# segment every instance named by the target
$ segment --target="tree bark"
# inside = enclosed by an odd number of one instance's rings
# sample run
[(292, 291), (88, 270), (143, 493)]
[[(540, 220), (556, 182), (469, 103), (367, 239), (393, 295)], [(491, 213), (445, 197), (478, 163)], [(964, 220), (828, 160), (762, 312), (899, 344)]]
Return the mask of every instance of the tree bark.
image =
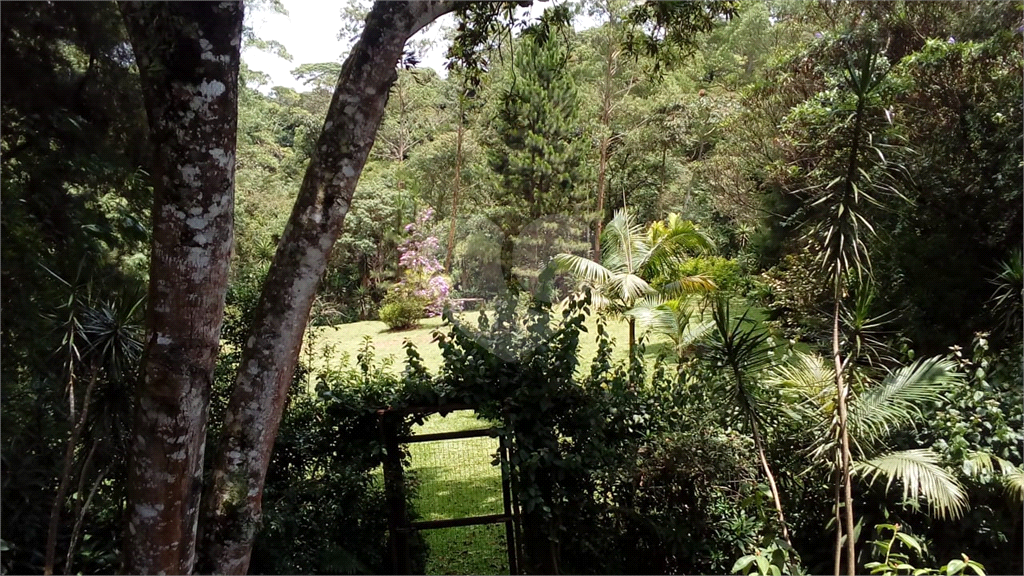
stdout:
[(220, 337), (233, 235), (233, 203), (237, 116), (237, 87), (243, 14), (242, 2), (132, 3), (120, 5), (138, 64), (154, 151), (151, 176), (154, 190), (153, 232), (144, 356), (135, 395), (134, 431), (129, 455), (125, 547), (125, 571), (136, 574), (191, 573), (193, 568), (210, 393)]
[(838, 399), (837, 401), (839, 417), (839, 432), (841, 439), (841, 479), (843, 484), (844, 514), (846, 533), (847, 571), (849, 576), (856, 576), (856, 564), (854, 535), (854, 517), (852, 503), (852, 485), (850, 472), (851, 462), (851, 457), (847, 424), (847, 392), (848, 388), (845, 384), (842, 372), (843, 367), (839, 342), (840, 290), (837, 283), (834, 309), (832, 347), (835, 370)]
[(350, 205), (355, 187), (376, 135), (392, 85), (397, 77), (396, 66), (408, 38), (431, 21), (455, 8), (453, 2), (376, 2), (368, 16), (364, 30), (343, 66), (322, 131), (289, 220), (264, 284), (250, 336), (242, 350), (239, 374), (234, 385), (203, 506), (200, 571), (242, 575), (247, 571), (252, 545), (261, 520), (261, 504), (264, 481), (316, 288)]

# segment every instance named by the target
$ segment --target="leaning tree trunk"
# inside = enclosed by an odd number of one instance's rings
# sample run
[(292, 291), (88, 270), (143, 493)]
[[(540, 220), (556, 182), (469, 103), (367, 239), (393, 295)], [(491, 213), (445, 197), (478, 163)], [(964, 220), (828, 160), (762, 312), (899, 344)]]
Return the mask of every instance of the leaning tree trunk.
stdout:
[(755, 447), (763, 470), (769, 483), (769, 487), (777, 513), (777, 517), (781, 528), (783, 537), (786, 543), (792, 547), (791, 539), (786, 522), (779, 489), (773, 472), (767, 458), (762, 438), (756, 420), (751, 419), (752, 431), (753, 438), (755, 442)]
[(188, 573), (193, 571), (209, 401), (224, 309), (233, 232), (233, 203), (237, 116), (237, 88), (243, 13), (241, 2), (123, 3), (121, 8), (139, 69), (153, 146), (152, 181), (154, 189), (153, 228), (144, 357), (135, 396), (135, 411), (127, 486), (125, 568), (128, 574)]
[(260, 523), (263, 485), (316, 288), (352, 200), (353, 193), (373, 142), (392, 86), (397, 77), (396, 65), (410, 35), (456, 6), (446, 2), (376, 2), (368, 16), (363, 33), (344, 64), (322, 130), (291, 215), (266, 278), (249, 338), (242, 350), (240, 369), (230, 398), (209, 485), (204, 498), (199, 570), (238, 575), (247, 571), (254, 538)]

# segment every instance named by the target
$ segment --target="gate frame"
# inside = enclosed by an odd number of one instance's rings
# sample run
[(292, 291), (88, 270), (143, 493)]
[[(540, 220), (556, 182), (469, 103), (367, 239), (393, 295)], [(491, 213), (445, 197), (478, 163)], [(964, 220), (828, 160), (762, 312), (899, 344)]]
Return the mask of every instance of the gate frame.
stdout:
[[(383, 471), (385, 494), (389, 510), (390, 553), (395, 574), (411, 574), (411, 566), (409, 534), (415, 531), (464, 526), (504, 523), (505, 527), (509, 574), (514, 575), (520, 574), (519, 568), (521, 537), (520, 513), (513, 497), (514, 480), (509, 459), (510, 443), (507, 435), (495, 434), (495, 427), (419, 435), (401, 435), (397, 430), (407, 415), (428, 416), (436, 413), (445, 416), (454, 411), (475, 409), (472, 405), (454, 403), (435, 406), (420, 406), (377, 410), (380, 436), (385, 448)], [(469, 517), (413, 522), (409, 519), (405, 496), (405, 478), (401, 455), (401, 445), (415, 443), (470, 438), (476, 437), (497, 437), (499, 441), (499, 452), (504, 513)]]

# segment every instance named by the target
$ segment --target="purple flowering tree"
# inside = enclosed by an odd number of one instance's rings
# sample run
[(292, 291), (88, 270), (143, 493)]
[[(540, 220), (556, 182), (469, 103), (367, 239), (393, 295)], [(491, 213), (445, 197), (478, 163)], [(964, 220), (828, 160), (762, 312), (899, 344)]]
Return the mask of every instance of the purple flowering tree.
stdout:
[(414, 222), (407, 225), (404, 230), (410, 235), (399, 247), (400, 258), (399, 262), (403, 270), (401, 278), (395, 288), (398, 294), (424, 300), (424, 309), (428, 316), (435, 316), (441, 313), (450, 293), (450, 282), (442, 273), (443, 267), (436, 256), (439, 250), (439, 242), (436, 236), (426, 234), (426, 224), (433, 215), (433, 210), (427, 207)]

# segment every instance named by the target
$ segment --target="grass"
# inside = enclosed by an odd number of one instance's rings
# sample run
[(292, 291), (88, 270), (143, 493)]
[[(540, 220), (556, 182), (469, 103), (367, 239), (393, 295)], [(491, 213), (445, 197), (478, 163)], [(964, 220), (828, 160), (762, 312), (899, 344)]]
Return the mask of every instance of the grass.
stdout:
[[(496, 438), (480, 437), (445, 441), (408, 444), (411, 457), (410, 468), (420, 484), (416, 508), (421, 520), (440, 520), (503, 513), (500, 469), (492, 464), (498, 445)], [(426, 568), (427, 574), (508, 574), (507, 553), (504, 524), (495, 524), (426, 530), (421, 533), (430, 547)], [(414, 434), (420, 434), (486, 428), (488, 424), (477, 419), (472, 411), (456, 411), (444, 417), (433, 415), (422, 424), (414, 427)]]
[[(404, 365), (406, 355), (403, 345), (406, 340), (413, 343), (422, 357), (424, 365), (435, 374), (442, 365), (441, 349), (433, 341), (433, 332), (438, 329), (446, 330), (440, 317), (422, 319), (418, 328), (401, 331), (392, 331), (381, 321), (365, 321), (339, 325), (313, 328), (304, 347), (303, 358), (311, 362), (315, 368), (323, 367), (326, 362), (346, 362), (353, 366), (364, 338), (369, 336), (374, 346), (374, 352), (378, 361), (389, 357), (393, 363), (390, 370), (400, 373)], [(597, 319), (593, 315), (585, 322), (588, 332), (580, 336), (580, 367), (587, 370), (597, 351), (596, 336)], [(608, 320), (607, 331), (614, 341), (613, 360), (625, 360), (627, 356), (628, 326), (624, 320)], [(644, 356), (651, 362), (669, 345), (665, 342), (654, 341), (648, 343)], [(475, 328), (478, 312), (467, 312), (462, 314), (462, 320)]]

